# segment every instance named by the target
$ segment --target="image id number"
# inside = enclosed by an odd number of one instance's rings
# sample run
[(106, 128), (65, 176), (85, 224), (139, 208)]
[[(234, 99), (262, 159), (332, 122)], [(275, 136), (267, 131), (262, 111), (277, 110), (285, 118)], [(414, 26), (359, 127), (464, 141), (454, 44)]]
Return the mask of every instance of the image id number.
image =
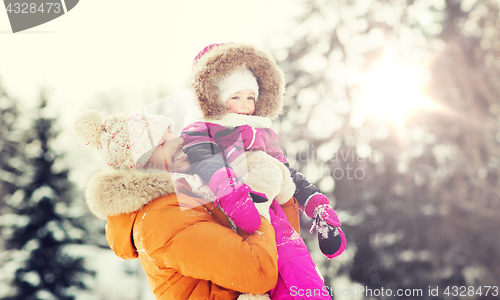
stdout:
[(461, 297), (478, 295), (481, 296), (484, 294), (484, 296), (492, 295), (493, 296), (498, 296), (498, 286), (481, 286), (476, 289), (475, 287), (471, 286), (465, 287), (467, 286), (452, 286), (450, 289), (449, 285), (445, 290), (444, 293), (445, 295), (454, 297), (461, 296)]
[(14, 13), (18, 14), (19, 13), (51, 13), (49, 12), (57, 13), (61, 13), (61, 3), (42, 3), (37, 6), (37, 3), (9, 3), (5, 10), (9, 13)]

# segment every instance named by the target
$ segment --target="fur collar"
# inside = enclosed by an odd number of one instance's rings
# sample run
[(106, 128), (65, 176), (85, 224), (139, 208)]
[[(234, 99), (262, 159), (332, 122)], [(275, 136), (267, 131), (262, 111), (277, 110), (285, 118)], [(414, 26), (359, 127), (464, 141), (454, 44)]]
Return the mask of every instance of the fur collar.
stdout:
[(257, 79), (259, 87), (259, 96), (256, 106), (255, 115), (274, 119), (283, 111), (283, 97), (285, 86), (285, 81), (283, 72), (277, 65), (273, 57), (269, 53), (247, 45), (240, 45), (232, 43), (222, 45), (215, 47), (202, 56), (193, 69), (193, 75), (190, 81), (190, 86), (195, 89), (196, 96), (200, 103), (201, 109), (206, 120), (213, 120), (220, 119), (230, 112), (219, 99), (219, 91), (217, 85), (220, 80), (226, 75), (233, 71), (247, 68), (251, 70)]
[(140, 209), (146, 204), (152, 200), (161, 196), (175, 193), (175, 191), (170, 174), (165, 172), (161, 173), (148, 173), (133, 169), (122, 170), (110, 169), (95, 173), (89, 180), (85, 193), (86, 203), (89, 209), (97, 218), (104, 219), (108, 216), (134, 212)]
[(272, 122), (270, 118), (257, 116), (251, 116), (233, 113), (228, 113), (218, 120), (205, 120), (208, 122), (220, 125), (226, 127), (235, 127), (244, 125), (248, 125), (255, 128), (269, 128), (272, 126)]

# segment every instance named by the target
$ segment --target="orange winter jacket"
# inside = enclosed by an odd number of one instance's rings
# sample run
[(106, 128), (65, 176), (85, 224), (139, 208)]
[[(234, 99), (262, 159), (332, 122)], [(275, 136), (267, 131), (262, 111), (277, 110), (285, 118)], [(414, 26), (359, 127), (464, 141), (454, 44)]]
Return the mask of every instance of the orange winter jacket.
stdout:
[[(226, 217), (212, 203), (182, 194), (171, 193), (173, 189), (169, 178), (165, 178), (165, 174), (149, 174), (131, 170), (108, 170), (91, 178), (86, 193), (88, 207), (98, 217), (107, 217), (106, 235), (109, 244), (117, 256), (126, 259), (139, 258), (151, 288), (157, 299), (237, 299), (241, 293), (264, 294), (275, 286), (278, 278), (277, 265), (277, 253), (273, 228), (269, 222), (263, 218), (261, 226), (254, 234), (236, 233), (232, 231)], [(147, 200), (152, 196), (157, 196), (158, 191), (166, 195)]]

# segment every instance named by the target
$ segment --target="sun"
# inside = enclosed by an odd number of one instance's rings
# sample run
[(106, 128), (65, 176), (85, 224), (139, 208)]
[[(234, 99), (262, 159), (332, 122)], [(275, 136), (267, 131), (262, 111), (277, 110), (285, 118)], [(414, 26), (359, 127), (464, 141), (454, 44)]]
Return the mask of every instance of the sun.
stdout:
[(390, 53), (386, 52), (382, 61), (371, 68), (359, 78), (359, 82), (362, 87), (362, 95), (363, 109), (366, 115), (376, 115), (380, 117), (389, 119), (397, 126), (401, 126), (409, 115), (422, 108), (429, 108), (434, 106), (433, 102), (424, 94), (422, 84), (424, 73), (424, 67), (415, 65), (406, 65), (396, 61)]

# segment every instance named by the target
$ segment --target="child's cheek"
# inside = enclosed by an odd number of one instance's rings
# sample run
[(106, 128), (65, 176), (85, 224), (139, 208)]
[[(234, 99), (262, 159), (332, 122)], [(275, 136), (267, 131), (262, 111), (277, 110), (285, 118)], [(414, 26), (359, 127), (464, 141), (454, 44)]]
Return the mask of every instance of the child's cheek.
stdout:
[(233, 113), (237, 112), (237, 105), (235, 104), (229, 103), (228, 106), (229, 110)]

